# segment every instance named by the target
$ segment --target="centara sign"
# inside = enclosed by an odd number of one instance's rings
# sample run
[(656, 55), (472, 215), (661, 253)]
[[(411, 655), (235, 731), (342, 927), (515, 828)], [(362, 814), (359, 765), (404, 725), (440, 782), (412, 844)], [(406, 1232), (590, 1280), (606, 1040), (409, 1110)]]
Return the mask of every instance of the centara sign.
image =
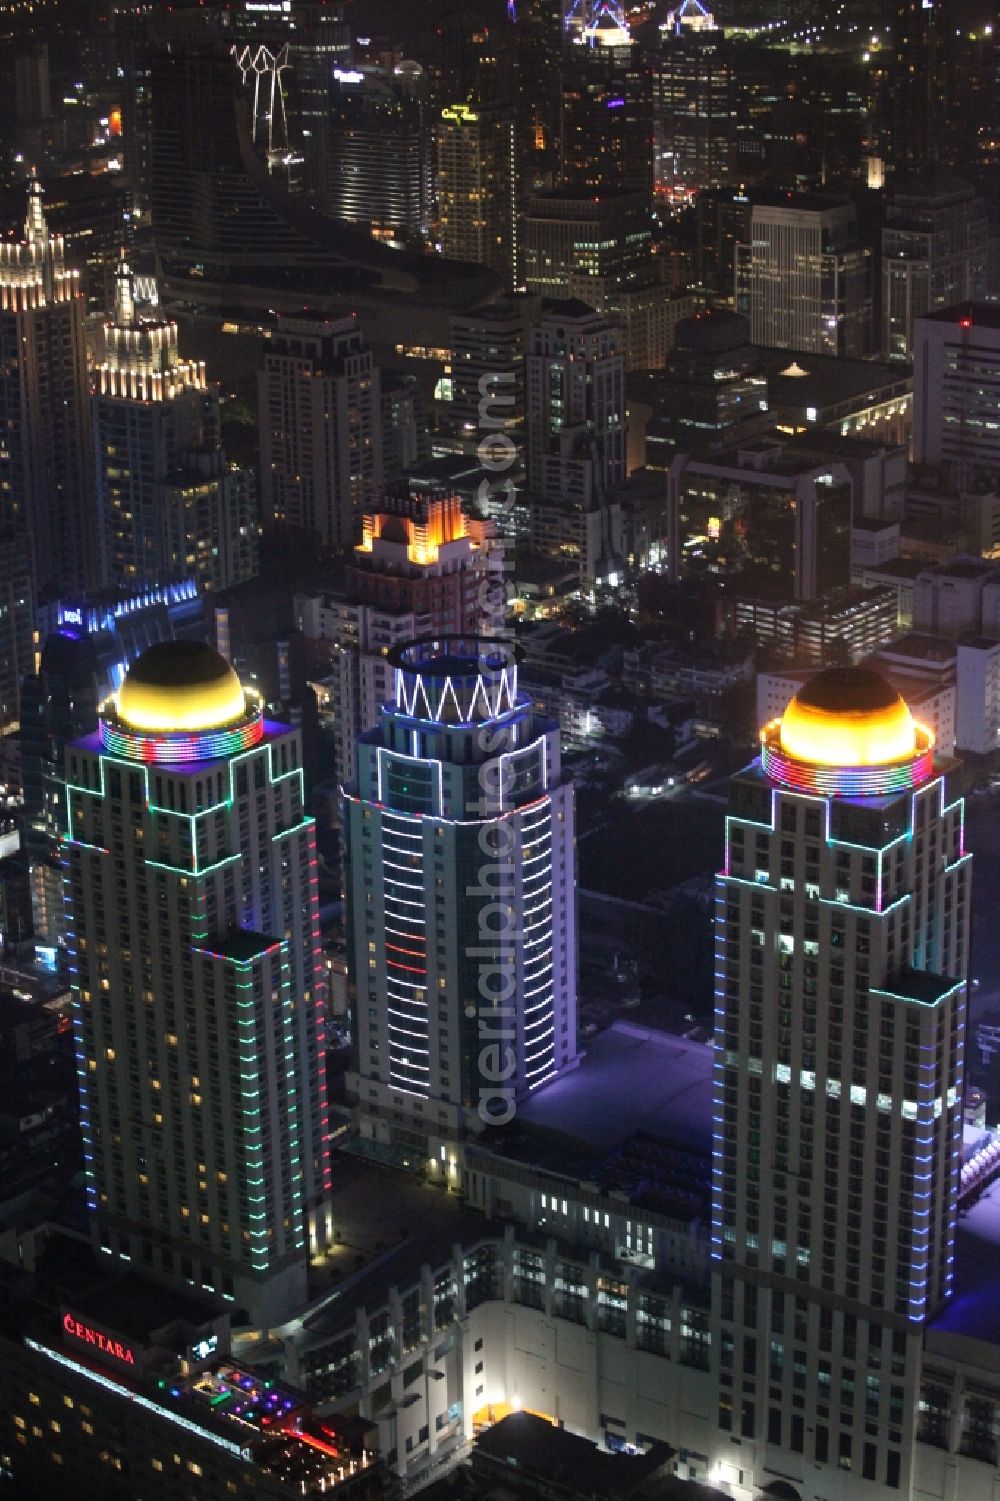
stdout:
[(80, 1320), (70, 1312), (66, 1312), (63, 1317), (62, 1324), (65, 1334), (75, 1340), (92, 1347), (102, 1355), (121, 1364), (133, 1367), (137, 1364), (135, 1351), (133, 1347)]

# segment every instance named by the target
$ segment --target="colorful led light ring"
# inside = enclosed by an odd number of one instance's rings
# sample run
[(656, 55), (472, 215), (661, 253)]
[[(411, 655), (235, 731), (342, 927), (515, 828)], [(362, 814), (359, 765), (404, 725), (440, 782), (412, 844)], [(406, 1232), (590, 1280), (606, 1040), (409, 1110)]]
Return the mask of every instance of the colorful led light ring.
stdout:
[(928, 732), (918, 729), (920, 747), (914, 756), (895, 763), (852, 767), (835, 767), (806, 763), (791, 758), (780, 747), (776, 734), (765, 732), (761, 747), (761, 767), (768, 778), (792, 790), (827, 797), (851, 798), (885, 796), (917, 788), (931, 778), (933, 771), (933, 739)]
[(101, 717), (100, 734), (103, 748), (110, 754), (128, 760), (147, 763), (180, 764), (227, 758), (245, 751), (260, 743), (264, 735), (263, 713), (260, 705), (248, 705), (247, 716), (239, 722), (218, 728), (189, 733), (136, 731), (109, 717)]

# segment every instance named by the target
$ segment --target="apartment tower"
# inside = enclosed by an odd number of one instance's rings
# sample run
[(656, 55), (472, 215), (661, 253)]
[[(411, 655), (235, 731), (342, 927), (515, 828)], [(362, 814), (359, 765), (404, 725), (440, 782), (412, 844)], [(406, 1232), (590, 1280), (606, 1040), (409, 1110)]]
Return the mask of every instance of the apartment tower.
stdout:
[(364, 516), (362, 540), (354, 551), (341, 589), (298, 599), (299, 625), (318, 656), (328, 650), (336, 778), (341, 785), (355, 779), (357, 737), (378, 724), (382, 706), (394, 697), (394, 670), (388, 656), (391, 649), (421, 636), (489, 633), (499, 626), (504, 598), (501, 553), (490, 524), (466, 517), (457, 496), (441, 492), (410, 493), (405, 486), (384, 496), (377, 509)]
[(131, 666), (115, 698), (101, 709), (98, 730), (67, 745), (66, 889), (87, 1200), (96, 1245), (172, 1282), (209, 1287), (245, 1310), (254, 1326), (265, 1327), (291, 1314), (305, 1302), (307, 1258), (331, 1233), (324, 1206), (329, 1182), (319, 966), (317, 868), (313, 820), (305, 815), (299, 733), (269, 720), (224, 659), (201, 642), (171, 641), (152, 646)]
[(259, 387), (262, 516), (265, 521), (302, 529), (324, 545), (349, 546), (359, 540), (362, 515), (382, 487), (382, 440), (379, 372), (367, 343), (353, 316), (339, 319), (305, 314), (298, 317), (279, 316), (275, 332), (265, 340)]
[(558, 727), (538, 716), (520, 688), (514, 647), (508, 642), (452, 636), (412, 643), (394, 650), (395, 699), (382, 710), (380, 723), (357, 741), (357, 780), (346, 792), (348, 955), (357, 996), (352, 1083), (361, 1133), (405, 1155), (454, 1166), (453, 1146), (461, 1137), (512, 1117), (518, 1102), (577, 1063), (573, 788), (561, 771)]
[(118, 591), (189, 578), (206, 591), (228, 587), (256, 574), (258, 558), (258, 527), (254, 473), (228, 463), (220, 446), (219, 392), (206, 381), (204, 363), (180, 357), (177, 324), (161, 314), (155, 302), (139, 302), (132, 270), (123, 256), (115, 277), (115, 308), (104, 328), (104, 357), (97, 367), (92, 402), (98, 497), (102, 528), (102, 571), (104, 583)]
[(950, 798), (929, 730), (915, 723), (905, 702), (876, 672), (852, 667), (825, 670), (803, 686), (780, 719), (764, 727), (759, 758), (731, 781), (724, 869), (718, 879), (716, 917), (715, 1143), (712, 1199), (713, 1347), (721, 1429), (740, 1442), (739, 1461), (764, 1489), (772, 1478), (835, 1498), (869, 1494), (909, 1493), (923, 1328), (953, 1291), (954, 1247), (963, 1140), (963, 1069), (971, 871), (963, 843), (963, 802)]
[(96, 582), (98, 563), (95, 528), (85, 340), (86, 301), (77, 271), (66, 266), (63, 238), (49, 233), (43, 209), (41, 185), (33, 174), (28, 184), (27, 211), (23, 240), (0, 242), (0, 460), (0, 523), (22, 528), (29, 537), (36, 598), (62, 591), (78, 591)]

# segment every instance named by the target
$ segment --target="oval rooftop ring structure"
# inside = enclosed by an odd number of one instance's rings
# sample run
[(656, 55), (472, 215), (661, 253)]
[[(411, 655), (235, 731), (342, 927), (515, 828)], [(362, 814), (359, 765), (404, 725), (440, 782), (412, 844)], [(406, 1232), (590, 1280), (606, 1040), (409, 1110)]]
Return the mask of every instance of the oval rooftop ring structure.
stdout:
[(780, 722), (779, 738), (782, 750), (789, 756), (812, 765), (851, 767), (886, 765), (912, 756), (917, 749), (917, 728), (903, 697), (879, 674), (865, 667), (829, 668), (808, 681), (791, 700)]
[(118, 719), (129, 728), (151, 734), (185, 732), (190, 733), (223, 728), (246, 715), (246, 694), (234, 669), (219, 653), (205, 643), (181, 640), (158, 643), (146, 650), (129, 669), (115, 700)]

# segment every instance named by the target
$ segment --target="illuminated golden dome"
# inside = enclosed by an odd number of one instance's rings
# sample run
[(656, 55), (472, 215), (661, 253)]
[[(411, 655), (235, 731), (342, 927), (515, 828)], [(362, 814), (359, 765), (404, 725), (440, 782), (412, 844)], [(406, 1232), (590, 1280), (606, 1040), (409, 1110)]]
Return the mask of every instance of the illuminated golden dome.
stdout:
[(132, 729), (149, 732), (193, 732), (222, 727), (242, 717), (246, 711), (245, 692), (234, 669), (219, 653), (204, 643), (180, 640), (156, 644), (143, 653), (130, 668), (116, 698), (118, 717)]
[(843, 767), (871, 766), (897, 762), (914, 755), (917, 749), (917, 729), (905, 701), (880, 674), (865, 668), (836, 668), (823, 671), (803, 686), (789, 704), (780, 720), (779, 743), (787, 755), (810, 764)]

